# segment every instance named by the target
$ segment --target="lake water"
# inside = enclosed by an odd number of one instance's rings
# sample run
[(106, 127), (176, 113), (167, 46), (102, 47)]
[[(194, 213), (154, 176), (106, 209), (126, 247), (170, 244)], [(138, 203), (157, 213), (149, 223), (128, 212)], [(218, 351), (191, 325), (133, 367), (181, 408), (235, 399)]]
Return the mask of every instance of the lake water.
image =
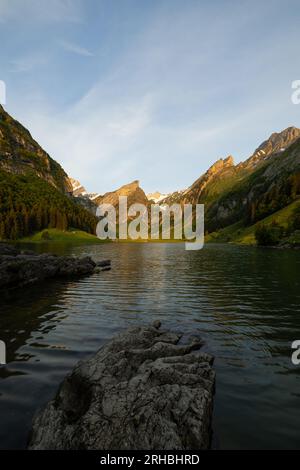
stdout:
[[(73, 281), (52, 281), (1, 295), (0, 338), (7, 343), (7, 366), (0, 368), (0, 448), (25, 448), (32, 417), (36, 410), (52, 398), (60, 382), (78, 360), (92, 354), (111, 336), (130, 325), (149, 323), (159, 318), (164, 326), (190, 333), (200, 334), (206, 342), (205, 349), (214, 354), (217, 377), (214, 414), (214, 442), (218, 448), (300, 448), (300, 368), (291, 364), (291, 342), (300, 337), (300, 251), (264, 249), (226, 245), (208, 245), (201, 251), (185, 251), (183, 244), (150, 244), (112, 243), (100, 245), (66, 248), (60, 245), (55, 250), (61, 253), (88, 254), (98, 260), (108, 258), (112, 259), (112, 270)], [(37, 246), (40, 251), (48, 248)]]

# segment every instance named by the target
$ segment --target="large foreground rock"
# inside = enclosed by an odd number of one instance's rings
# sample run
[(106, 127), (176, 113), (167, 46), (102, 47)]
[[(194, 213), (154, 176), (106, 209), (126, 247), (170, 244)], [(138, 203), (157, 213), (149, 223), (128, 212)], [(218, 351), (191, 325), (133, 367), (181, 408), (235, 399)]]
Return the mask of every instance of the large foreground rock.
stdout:
[(96, 264), (90, 257), (84, 257), (78, 258), (70, 256), (56, 256), (52, 254), (43, 254), (39, 255), (32, 252), (23, 252), (11, 246), (0, 243), (0, 288), (14, 287), (18, 287), (55, 277), (64, 277), (86, 275), (94, 272)]
[(100, 349), (92, 358), (79, 362), (72, 372), (63, 382), (55, 398), (34, 419), (29, 445), (30, 449), (73, 449), (136, 450), (207, 449), (210, 445), (215, 374), (211, 367), (214, 358), (205, 353), (193, 352), (201, 347), (201, 342), (195, 339), (186, 344), (178, 344), (181, 334), (165, 331), (159, 331), (159, 322), (152, 326), (131, 328), (117, 336)]

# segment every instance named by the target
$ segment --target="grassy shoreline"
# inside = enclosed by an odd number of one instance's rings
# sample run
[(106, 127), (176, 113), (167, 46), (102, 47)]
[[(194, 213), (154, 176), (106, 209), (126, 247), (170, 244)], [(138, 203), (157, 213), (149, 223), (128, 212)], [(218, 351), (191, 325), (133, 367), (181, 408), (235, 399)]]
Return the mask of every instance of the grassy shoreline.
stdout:
[[(161, 244), (166, 243), (185, 243), (189, 240), (179, 240), (175, 239), (165, 240), (161, 239), (157, 240), (147, 240), (143, 239), (133, 240), (129, 239), (125, 240), (101, 240), (94, 235), (80, 230), (72, 230), (64, 231), (57, 229), (45, 229), (30, 236), (13, 241), (13, 243), (44, 244), (66, 244), (75, 245), (113, 243), (128, 243), (132, 244), (151, 243)], [(209, 234), (205, 236), (205, 244), (210, 244), (214, 243), (221, 244), (228, 244), (250, 246), (254, 247), (258, 246), (256, 242), (254, 232), (255, 226), (245, 227), (239, 227), (237, 223), (222, 230)], [(300, 241), (297, 236), (295, 240), (291, 237), (282, 240), (279, 246), (285, 245), (286, 248), (291, 247), (294, 245), (299, 246)], [(1, 240), (3, 242), (12, 242), (12, 240), (7, 241)], [(270, 224), (271, 220), (271, 216), (269, 221), (267, 220)]]
[[(256, 241), (255, 234), (256, 230), (259, 225), (271, 226), (275, 222), (279, 224), (285, 229), (287, 228), (295, 210), (300, 207), (300, 201), (296, 200), (284, 208), (249, 226), (244, 226), (241, 221), (209, 234), (205, 238), (206, 243), (231, 243), (241, 245), (247, 245), (256, 246)], [(281, 243), (300, 244), (300, 239), (298, 231), (295, 231), (294, 233), (282, 238)]]
[(19, 239), (14, 242), (19, 243), (31, 243), (42, 244), (46, 243), (48, 244), (53, 242), (57, 243), (84, 244), (101, 244), (107, 242), (97, 238), (96, 236), (86, 232), (77, 229), (72, 230), (64, 231), (56, 229), (45, 229), (30, 236)]

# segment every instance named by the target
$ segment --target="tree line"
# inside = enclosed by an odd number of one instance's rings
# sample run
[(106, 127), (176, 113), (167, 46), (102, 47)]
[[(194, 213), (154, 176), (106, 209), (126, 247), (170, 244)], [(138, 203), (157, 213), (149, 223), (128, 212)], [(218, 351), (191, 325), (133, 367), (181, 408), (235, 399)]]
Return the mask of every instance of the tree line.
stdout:
[(33, 175), (14, 175), (0, 170), (0, 239), (8, 239), (15, 240), (32, 234), (46, 228), (54, 228), (65, 230), (72, 227), (91, 233), (95, 233), (97, 220), (95, 216), (74, 201), (72, 197), (65, 195), (48, 183)]
[(277, 183), (273, 183), (271, 187), (262, 194), (261, 194), (250, 204), (249, 211), (249, 222), (254, 223), (279, 210), (294, 201), (300, 194), (300, 171), (287, 177)]

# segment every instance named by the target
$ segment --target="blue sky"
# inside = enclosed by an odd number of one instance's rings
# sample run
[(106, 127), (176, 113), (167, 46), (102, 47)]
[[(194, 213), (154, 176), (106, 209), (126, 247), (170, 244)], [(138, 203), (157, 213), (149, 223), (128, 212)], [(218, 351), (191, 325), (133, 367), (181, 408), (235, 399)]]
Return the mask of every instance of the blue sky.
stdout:
[(267, 1), (131, 0), (0, 0), (0, 77), (7, 85), (7, 110), (30, 130), (35, 139), (62, 165), (69, 175), (79, 179), (89, 191), (105, 192), (138, 178), (146, 192), (157, 190), (166, 192), (187, 187), (217, 159), (232, 154), (237, 162), (246, 158), (274, 131), (279, 131), (291, 125), (300, 126), (300, 107), (291, 103), (291, 82), (300, 78), (299, 46), (300, 42), (300, 3), (296, 0)]

